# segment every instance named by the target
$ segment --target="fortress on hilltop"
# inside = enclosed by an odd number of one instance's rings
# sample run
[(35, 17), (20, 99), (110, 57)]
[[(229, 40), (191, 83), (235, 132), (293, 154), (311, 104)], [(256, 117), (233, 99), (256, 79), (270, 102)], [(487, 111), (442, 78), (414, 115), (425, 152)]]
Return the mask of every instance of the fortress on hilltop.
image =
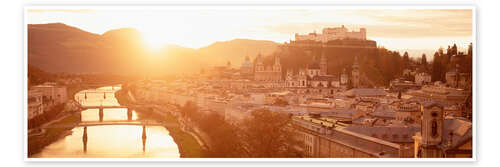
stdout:
[(328, 41), (337, 40), (351, 39), (362, 40), (366, 40), (366, 29), (361, 27), (359, 32), (354, 32), (356, 31), (349, 32), (347, 28), (345, 28), (343, 24), (341, 27), (329, 28), (325, 28), (322, 30), (322, 34), (318, 34), (315, 32), (304, 35), (301, 35), (297, 33), (295, 35), (295, 40), (298, 41), (304, 41), (308, 40), (318, 42), (327, 43)]
[(368, 40), (366, 33), (367, 32), (366, 28), (362, 28), (358, 31), (349, 31), (343, 24), (341, 27), (327, 28), (323, 28), (322, 33), (323, 34), (319, 34), (315, 32), (303, 35), (296, 33), (295, 36), (295, 40), (290, 40), (290, 43), (285, 42), (284, 46), (295, 46), (311, 48), (325, 47), (330, 48), (334, 47), (349, 48), (376, 48), (376, 41)]

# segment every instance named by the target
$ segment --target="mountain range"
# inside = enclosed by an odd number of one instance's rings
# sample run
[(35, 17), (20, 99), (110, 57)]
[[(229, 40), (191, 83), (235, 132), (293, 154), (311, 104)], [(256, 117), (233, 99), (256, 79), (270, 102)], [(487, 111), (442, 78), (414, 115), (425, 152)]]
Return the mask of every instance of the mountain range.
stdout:
[(214, 66), (224, 66), (229, 60), (233, 67), (239, 67), (247, 55), (253, 59), (259, 53), (266, 55), (272, 54), (280, 44), (272, 41), (243, 39), (237, 39), (226, 41), (215, 42), (211, 45), (196, 49), (183, 47), (175, 45), (167, 45), (159, 50), (152, 51), (145, 46), (140, 32), (131, 28), (125, 28), (110, 30), (102, 34), (91, 33), (78, 28), (59, 23), (51, 23), (47, 24), (29, 24), (27, 29), (28, 33), (28, 64), (49, 72), (84, 73), (98, 73), (121, 74), (125, 75), (130, 74), (136, 74), (140, 75), (146, 73), (154, 75), (193, 73)]

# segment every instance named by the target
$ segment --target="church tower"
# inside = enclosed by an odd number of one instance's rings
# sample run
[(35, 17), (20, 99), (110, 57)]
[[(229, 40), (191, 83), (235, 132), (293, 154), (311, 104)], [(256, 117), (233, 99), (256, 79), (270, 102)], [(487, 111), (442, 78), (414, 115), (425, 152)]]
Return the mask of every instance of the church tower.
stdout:
[(421, 120), (422, 118), (421, 125), (421, 132), (414, 137), (417, 148), (416, 149), (417, 153), (416, 156), (423, 158), (434, 158), (443, 157), (442, 153), (438, 146), (442, 144), (444, 127), (444, 115), (443, 108), (444, 110), (444, 105), (438, 102), (434, 101), (430, 101), (428, 102), (424, 102), (421, 106), (421, 115), (422, 113)]
[(256, 59), (255, 66), (254, 76), (254, 80), (259, 81), (265, 80), (266, 78), (265, 74), (264, 70), (265, 72), (265, 67), (263, 62), (261, 54), (259, 53)]
[(323, 76), (327, 75), (327, 62), (325, 54), (325, 48), (323, 48), (322, 51), (321, 59), (319, 64), (320, 68), (320, 75)]
[(276, 72), (281, 72), (281, 70), (280, 57), (278, 53), (275, 57), (275, 62), (273, 66), (273, 71)]
[(263, 62), (261, 54), (259, 53), (256, 59), (255, 71), (257, 72), (261, 72), (264, 71), (264, 67), (265, 69)]
[(347, 75), (346, 70), (344, 67), (343, 72), (341, 75), (341, 80), (340, 78), (341, 85), (346, 85), (348, 82), (348, 73)]
[(351, 76), (352, 82), (354, 88), (358, 88), (359, 87), (359, 83), (360, 77), (358, 61), (357, 56), (355, 56), (354, 61), (352, 68), (352, 72)]

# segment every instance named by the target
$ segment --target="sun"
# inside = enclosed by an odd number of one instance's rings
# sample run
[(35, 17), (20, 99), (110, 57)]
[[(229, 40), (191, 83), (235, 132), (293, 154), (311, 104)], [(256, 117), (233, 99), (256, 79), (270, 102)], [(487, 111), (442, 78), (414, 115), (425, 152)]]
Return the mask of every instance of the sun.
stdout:
[(164, 37), (163, 36), (156, 33), (153, 33), (143, 32), (143, 38), (146, 46), (153, 50), (158, 50), (163, 48), (166, 47), (167, 43)]

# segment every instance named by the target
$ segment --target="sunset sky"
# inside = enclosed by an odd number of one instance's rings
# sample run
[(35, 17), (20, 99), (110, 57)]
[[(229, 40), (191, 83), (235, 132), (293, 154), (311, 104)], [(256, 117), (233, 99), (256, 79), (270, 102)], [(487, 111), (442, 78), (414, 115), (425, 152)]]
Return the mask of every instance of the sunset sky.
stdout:
[(26, 16), (28, 24), (34, 24), (60, 22), (72, 26), (94, 33), (101, 34), (109, 30), (128, 27), (137, 29), (143, 34), (146, 41), (153, 47), (160, 47), (166, 44), (173, 44), (193, 48), (199, 48), (217, 41), (225, 41), (237, 38), (244, 38), (260, 40), (270, 40), (281, 43), (293, 39), (295, 33), (303, 34), (316, 31), (320, 33), (324, 27), (337, 27), (344, 25), (350, 30), (358, 31), (362, 27), (367, 28), (367, 38), (377, 41), (377, 45), (396, 50), (435, 50), (441, 46), (445, 46), (456, 42), (459, 48), (465, 49), (469, 43), (473, 41), (473, 11), (469, 9), (450, 9), (446, 10), (424, 9), (414, 9), (410, 10), (404, 9), (360, 9), (356, 10), (346, 9), (312, 8), (300, 9), (259, 7), (251, 8), (228, 7), (216, 8), (207, 8), (182, 8), (124, 9), (118, 8), (110, 9), (100, 8), (88, 10), (84, 9), (29, 9)]

